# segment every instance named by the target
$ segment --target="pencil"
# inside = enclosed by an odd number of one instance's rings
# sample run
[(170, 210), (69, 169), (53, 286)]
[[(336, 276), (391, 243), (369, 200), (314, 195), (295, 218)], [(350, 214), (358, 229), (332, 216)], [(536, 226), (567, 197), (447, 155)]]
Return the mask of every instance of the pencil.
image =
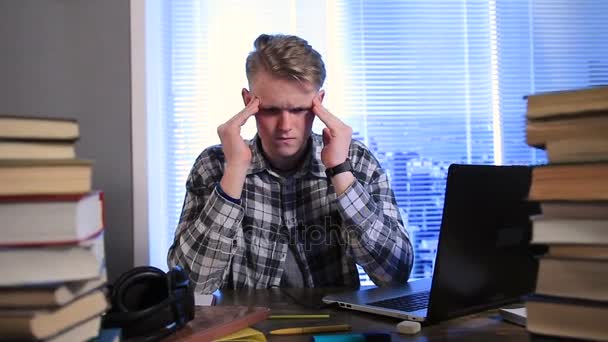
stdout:
[(293, 335), (314, 333), (325, 332), (335, 332), (348, 331), (352, 328), (350, 326), (345, 324), (340, 325), (318, 326), (306, 327), (302, 327), (288, 328), (269, 331), (271, 335)]

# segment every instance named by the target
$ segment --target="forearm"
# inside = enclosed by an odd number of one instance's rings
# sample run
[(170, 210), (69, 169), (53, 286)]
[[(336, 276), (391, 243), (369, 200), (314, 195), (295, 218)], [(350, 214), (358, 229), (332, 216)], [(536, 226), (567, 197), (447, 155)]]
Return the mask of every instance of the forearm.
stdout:
[(229, 196), (236, 199), (240, 199), (246, 176), (248, 166), (244, 165), (241, 166), (237, 165), (226, 165), (223, 176), (220, 181), (220, 185), (223, 191)]
[(333, 176), (331, 179), (332, 184), (334, 188), (336, 195), (339, 196), (343, 194), (354, 182), (355, 178), (352, 172), (344, 172)]
[(390, 194), (383, 198), (383, 190), (370, 194), (363, 185), (356, 181), (337, 199), (343, 221), (343, 225), (348, 238), (350, 251), (357, 264), (361, 265), (376, 284), (381, 285), (388, 285), (402, 283), (408, 279), (413, 261), (413, 249), (405, 228), (401, 222), (398, 210)]
[(236, 247), (234, 240), (237, 231), (240, 226), (243, 215), (242, 207), (224, 198), (218, 193), (217, 189), (213, 189), (203, 204), (202, 209), (190, 208), (189, 201), (198, 201), (194, 198), (186, 198), (181, 220), (177, 230), (173, 246), (169, 249), (168, 260), (169, 266), (180, 265), (187, 271), (198, 292), (210, 293), (218, 289), (222, 284), (226, 270), (229, 266)]

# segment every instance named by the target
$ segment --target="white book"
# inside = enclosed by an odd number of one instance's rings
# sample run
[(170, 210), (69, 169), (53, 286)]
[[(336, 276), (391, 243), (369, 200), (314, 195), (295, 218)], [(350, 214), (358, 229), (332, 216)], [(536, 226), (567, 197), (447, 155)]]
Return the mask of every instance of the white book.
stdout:
[(0, 268), (2, 272), (0, 279), (0, 287), (9, 287), (55, 283), (59, 282), (78, 281), (96, 278), (101, 276), (105, 269), (105, 258), (103, 232), (94, 238), (76, 245), (20, 248), (0, 248)]

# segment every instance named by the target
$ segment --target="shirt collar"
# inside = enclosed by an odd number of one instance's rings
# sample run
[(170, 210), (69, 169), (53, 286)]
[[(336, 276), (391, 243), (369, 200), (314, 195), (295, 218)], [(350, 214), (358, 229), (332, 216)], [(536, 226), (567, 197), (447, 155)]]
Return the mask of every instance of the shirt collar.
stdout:
[[(326, 178), (325, 167), (321, 160), (321, 152), (323, 147), (322, 138), (320, 135), (312, 133), (308, 143), (312, 144), (308, 154), (304, 162), (294, 175), (294, 177), (300, 177), (309, 173), (317, 177)], [(247, 171), (247, 175), (249, 175), (265, 171), (270, 171), (271, 167), (269, 163), (262, 153), (262, 148), (261, 141), (257, 133), (249, 142), (252, 152), (252, 161), (250, 166)]]

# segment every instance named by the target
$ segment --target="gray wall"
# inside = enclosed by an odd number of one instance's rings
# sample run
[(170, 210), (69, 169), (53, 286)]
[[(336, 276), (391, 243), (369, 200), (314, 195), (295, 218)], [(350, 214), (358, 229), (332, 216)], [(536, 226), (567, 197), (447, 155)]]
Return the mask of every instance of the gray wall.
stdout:
[(0, 0), (0, 113), (8, 114), (69, 117), (78, 119), (81, 126), (81, 138), (77, 144), (77, 156), (95, 161), (93, 184), (94, 188), (104, 190), (106, 197), (106, 251), (109, 274), (111, 281), (133, 265), (133, 245), (131, 137), (130, 42), (130, 19), (129, 0)]

